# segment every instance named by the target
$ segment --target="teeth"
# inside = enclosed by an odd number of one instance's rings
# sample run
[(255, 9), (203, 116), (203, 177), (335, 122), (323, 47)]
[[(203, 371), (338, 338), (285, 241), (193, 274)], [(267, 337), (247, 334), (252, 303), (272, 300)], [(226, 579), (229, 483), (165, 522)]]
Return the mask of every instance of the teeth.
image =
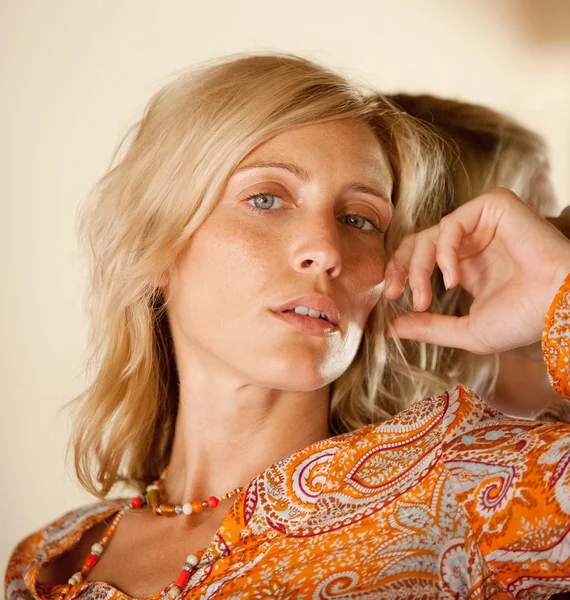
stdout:
[(293, 309), (288, 309), (293, 311), (298, 314), (310, 316), (314, 318), (320, 318), (324, 320), (329, 321), (325, 313), (322, 313), (318, 311), (308, 308), (304, 306), (297, 306)]

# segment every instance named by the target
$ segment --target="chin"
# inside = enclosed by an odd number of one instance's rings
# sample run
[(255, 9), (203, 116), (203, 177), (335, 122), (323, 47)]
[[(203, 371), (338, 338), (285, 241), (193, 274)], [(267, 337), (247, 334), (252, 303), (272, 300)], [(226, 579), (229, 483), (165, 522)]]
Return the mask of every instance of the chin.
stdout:
[(350, 360), (340, 360), (339, 357), (323, 359), (323, 357), (310, 356), (305, 353), (297, 353), (296, 356), (266, 358), (258, 363), (259, 369), (256, 374), (256, 378), (259, 385), (267, 388), (295, 392), (306, 392), (315, 390), (330, 384), (344, 373), (350, 364)]

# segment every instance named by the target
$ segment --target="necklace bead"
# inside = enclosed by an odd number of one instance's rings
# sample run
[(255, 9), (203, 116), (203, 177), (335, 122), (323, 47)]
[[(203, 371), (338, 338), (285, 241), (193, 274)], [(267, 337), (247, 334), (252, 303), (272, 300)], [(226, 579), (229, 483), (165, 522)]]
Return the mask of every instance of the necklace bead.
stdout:
[[(168, 466), (160, 476), (158, 480), (146, 487), (144, 495), (131, 498), (116, 515), (102, 539), (91, 546), (91, 551), (80, 570), (73, 574), (68, 581), (68, 585), (63, 588), (59, 596), (59, 600), (64, 600), (72, 587), (84, 581), (87, 575), (99, 560), (109, 539), (114, 532), (119, 522), (127, 510), (144, 508), (146, 506), (151, 507), (154, 514), (161, 516), (174, 517), (181, 514), (188, 515), (201, 512), (205, 508), (215, 509), (221, 501), (231, 498), (241, 492), (245, 488), (241, 487), (219, 497), (211, 496), (205, 501), (186, 502), (182, 504), (171, 504), (162, 501), (163, 485), (168, 470)], [(190, 579), (192, 571), (196, 568), (200, 561), (201, 554), (189, 554), (176, 581), (161, 592), (161, 596), (167, 596), (173, 600), (179, 597)]]
[(156, 486), (151, 489), (147, 491), (147, 502), (150, 507), (154, 506), (160, 503), (160, 490), (161, 489)]
[(140, 508), (143, 506), (144, 502), (142, 498), (140, 497), (136, 497), (131, 500), (131, 507), (135, 509)]
[(99, 558), (99, 556), (95, 554), (91, 553), (87, 558), (85, 562), (86, 565), (91, 568), (96, 564)]
[(191, 567), (195, 567), (199, 562), (199, 557), (195, 554), (189, 554), (187, 557), (185, 562)]
[(83, 576), (81, 572), (75, 572), (68, 581), (69, 584), (73, 586), (79, 583), (83, 580)]

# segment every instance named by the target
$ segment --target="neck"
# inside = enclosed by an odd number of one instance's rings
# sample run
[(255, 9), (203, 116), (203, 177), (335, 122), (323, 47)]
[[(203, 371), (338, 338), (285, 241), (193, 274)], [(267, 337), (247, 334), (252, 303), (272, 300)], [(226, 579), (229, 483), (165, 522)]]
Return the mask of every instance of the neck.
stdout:
[(180, 399), (169, 472), (165, 482), (165, 494), (168, 501), (178, 503), (194, 500), (203, 500), (212, 495), (219, 496), (247, 484), (273, 463), (313, 443), (330, 436), (328, 420), (330, 385), (310, 392), (293, 392), (269, 389), (250, 384), (245, 384), (235, 377), (222, 377), (219, 371), (215, 374), (193, 363), (191, 376), (180, 370)]

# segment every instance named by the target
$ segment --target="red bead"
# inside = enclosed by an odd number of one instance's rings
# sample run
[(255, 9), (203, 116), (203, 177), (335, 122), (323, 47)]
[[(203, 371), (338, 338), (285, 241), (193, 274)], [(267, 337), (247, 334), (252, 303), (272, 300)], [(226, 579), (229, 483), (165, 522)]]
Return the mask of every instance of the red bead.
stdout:
[(131, 507), (135, 509), (141, 508), (143, 504), (143, 502), (141, 498), (140, 497), (136, 497), (131, 500)]
[(178, 578), (175, 585), (182, 589), (184, 588), (188, 581), (190, 576), (190, 572), (185, 570), (182, 570), (178, 577)]
[(91, 568), (92, 567), (97, 563), (98, 559), (97, 555), (91, 554), (87, 557), (86, 561), (86, 565)]
[(218, 498), (212, 496), (208, 498), (207, 503), (210, 508), (214, 508), (218, 506), (219, 502)]

